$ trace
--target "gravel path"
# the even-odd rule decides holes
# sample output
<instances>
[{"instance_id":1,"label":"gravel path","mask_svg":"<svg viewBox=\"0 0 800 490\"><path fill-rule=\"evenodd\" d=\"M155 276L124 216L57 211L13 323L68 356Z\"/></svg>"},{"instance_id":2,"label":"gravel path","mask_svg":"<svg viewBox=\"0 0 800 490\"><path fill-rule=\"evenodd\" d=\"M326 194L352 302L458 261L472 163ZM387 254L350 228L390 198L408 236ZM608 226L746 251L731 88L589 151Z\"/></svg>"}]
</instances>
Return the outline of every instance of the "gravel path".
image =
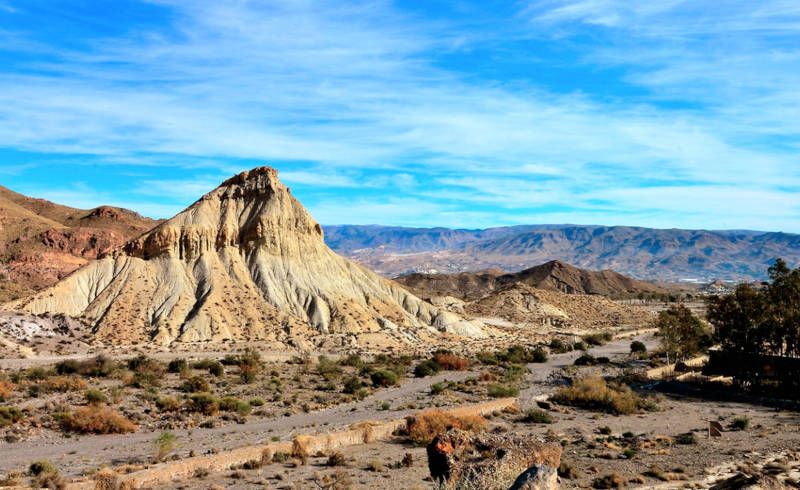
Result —
<instances>
[{"instance_id":1,"label":"gravel path","mask_svg":"<svg viewBox=\"0 0 800 490\"><path fill-rule=\"evenodd\" d=\"M214 428L173 431L181 445L179 455L186 456L191 448L199 455L211 449L226 450L253 444L263 444L273 436L280 436L282 440L289 440L298 433L339 430L361 420L385 420L405 417L416 410L381 410L380 405L387 401L393 407L416 403L418 398L427 396L431 385L442 380L459 381L478 374L474 371L454 372L450 371L425 378L407 378L400 386L382 390L369 396L363 400L309 413L297 413L290 416L265 419L253 419L245 423ZM100 435L59 437L46 441L24 441L16 443L0 443L0 472L27 467L34 460L47 459L59 467L64 475L75 476L86 470L96 469L105 464L112 466L149 459L153 452L151 441L157 436L150 431L123 435ZM543 388L538 383L547 379L553 372L573 363L580 353L553 354L546 363L530 364L532 386L521 393L520 404L527 407ZM608 356L628 354L631 338L611 341L604 346L591 349L590 353L596 356ZM649 348L655 343L651 340L645 340Z\"/></svg>"}]
</instances>

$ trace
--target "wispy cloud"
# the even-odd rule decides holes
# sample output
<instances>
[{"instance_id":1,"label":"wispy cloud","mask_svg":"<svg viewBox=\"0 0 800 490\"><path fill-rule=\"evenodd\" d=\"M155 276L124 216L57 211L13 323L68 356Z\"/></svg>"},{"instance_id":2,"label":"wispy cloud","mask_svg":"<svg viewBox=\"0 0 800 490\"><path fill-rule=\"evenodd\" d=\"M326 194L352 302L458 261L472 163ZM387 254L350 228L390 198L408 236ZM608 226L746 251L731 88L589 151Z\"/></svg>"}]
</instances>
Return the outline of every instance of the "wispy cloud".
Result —
<instances>
[{"instance_id":1,"label":"wispy cloud","mask_svg":"<svg viewBox=\"0 0 800 490\"><path fill-rule=\"evenodd\" d=\"M463 5L464 15L444 20L422 10L410 11L384 0L346 4L311 0L283 3L154 0L145 4L160 21L125 24L91 11L72 12L77 24L94 22L113 27L110 33L78 32L76 41L67 44L29 28L6 29L1 49L13 60L0 76L0 147L32 152L87 156L119 166L156 165L110 195L141 210L145 202L164 213L209 191L224 175L261 162L273 162L322 223L368 222L453 225L589 219L601 224L624 218L660 226L713 226L739 216L752 227L800 231L800 216L794 196L800 188L798 144L800 133L800 9L794 1L768 0L758 3L669 1L640 3L617 0L534 1L479 28L480 6ZM33 15L24 2L11 2L14 17ZM539 76L538 69L554 70L553 80ZM669 195L682 196L678 208ZM560 80L575 84L566 91Z\"/></svg>"}]
</instances>

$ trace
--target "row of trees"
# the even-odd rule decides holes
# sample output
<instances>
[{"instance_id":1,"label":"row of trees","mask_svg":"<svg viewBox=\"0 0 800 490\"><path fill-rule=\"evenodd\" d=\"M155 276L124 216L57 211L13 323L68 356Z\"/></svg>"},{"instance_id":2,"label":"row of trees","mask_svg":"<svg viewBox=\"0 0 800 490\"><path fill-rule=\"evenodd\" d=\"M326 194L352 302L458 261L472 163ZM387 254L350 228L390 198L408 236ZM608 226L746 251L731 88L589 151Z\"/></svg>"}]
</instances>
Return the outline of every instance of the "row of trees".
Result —
<instances>
[{"instance_id":1,"label":"row of trees","mask_svg":"<svg viewBox=\"0 0 800 490\"><path fill-rule=\"evenodd\" d=\"M723 351L739 353L745 355L772 355L786 357L800 357L800 268L791 270L783 260L779 259L768 270L770 281L764 289L758 290L746 284L738 286L733 294L721 297L713 297L708 300L708 319L715 329L714 338Z\"/></svg>"},{"instance_id":2,"label":"row of trees","mask_svg":"<svg viewBox=\"0 0 800 490\"><path fill-rule=\"evenodd\" d=\"M768 269L769 281L763 288L756 289L747 284L738 286L732 294L721 297L713 297L708 300L708 320L714 328L714 339L720 349L711 352L710 360L704 371L709 374L721 374L731 376L740 387L747 387L766 393L800 396L800 268L791 270L783 260L779 259Z\"/></svg>"}]
</instances>

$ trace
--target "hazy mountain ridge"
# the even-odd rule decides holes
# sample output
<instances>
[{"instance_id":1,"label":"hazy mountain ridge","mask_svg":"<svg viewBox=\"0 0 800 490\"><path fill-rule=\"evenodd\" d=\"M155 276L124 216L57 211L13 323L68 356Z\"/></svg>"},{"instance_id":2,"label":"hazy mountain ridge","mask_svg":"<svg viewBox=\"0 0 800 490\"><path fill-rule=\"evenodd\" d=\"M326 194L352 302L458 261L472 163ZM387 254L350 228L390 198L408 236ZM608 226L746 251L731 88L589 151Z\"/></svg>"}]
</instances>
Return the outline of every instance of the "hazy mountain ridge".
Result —
<instances>
[{"instance_id":1,"label":"hazy mountain ridge","mask_svg":"<svg viewBox=\"0 0 800 490\"><path fill-rule=\"evenodd\" d=\"M762 232L746 230L702 230L658 229L622 226L539 225L528 227L491 228L491 238L476 229L458 235L463 240L458 243L437 245L431 234L446 235L446 229L428 230L391 227L358 227L358 234L350 234L350 240L334 240L331 248L385 275L393 276L416 271L456 272L497 267L507 271L517 271L552 260L560 260L585 269L598 270L611 269L634 278L673 281L692 279L706 281L715 279L736 280L763 279L766 268L779 256L792 265L800 264L800 235L778 232ZM334 228L334 238L348 234L348 226L339 226ZM355 236L363 236L359 242Z\"/></svg>"}]
</instances>

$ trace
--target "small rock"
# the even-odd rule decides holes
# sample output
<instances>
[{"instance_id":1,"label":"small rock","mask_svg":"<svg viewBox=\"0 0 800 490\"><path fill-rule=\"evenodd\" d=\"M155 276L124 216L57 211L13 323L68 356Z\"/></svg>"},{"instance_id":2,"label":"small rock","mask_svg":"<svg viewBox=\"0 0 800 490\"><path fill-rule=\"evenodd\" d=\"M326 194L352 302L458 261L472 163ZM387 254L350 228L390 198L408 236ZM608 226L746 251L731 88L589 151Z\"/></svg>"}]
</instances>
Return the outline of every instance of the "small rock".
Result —
<instances>
[{"instance_id":1,"label":"small rock","mask_svg":"<svg viewBox=\"0 0 800 490\"><path fill-rule=\"evenodd\" d=\"M555 490L559 488L557 471L553 468L545 465L536 465L529 468L524 472L518 476L516 480L509 490Z\"/></svg>"}]
</instances>

